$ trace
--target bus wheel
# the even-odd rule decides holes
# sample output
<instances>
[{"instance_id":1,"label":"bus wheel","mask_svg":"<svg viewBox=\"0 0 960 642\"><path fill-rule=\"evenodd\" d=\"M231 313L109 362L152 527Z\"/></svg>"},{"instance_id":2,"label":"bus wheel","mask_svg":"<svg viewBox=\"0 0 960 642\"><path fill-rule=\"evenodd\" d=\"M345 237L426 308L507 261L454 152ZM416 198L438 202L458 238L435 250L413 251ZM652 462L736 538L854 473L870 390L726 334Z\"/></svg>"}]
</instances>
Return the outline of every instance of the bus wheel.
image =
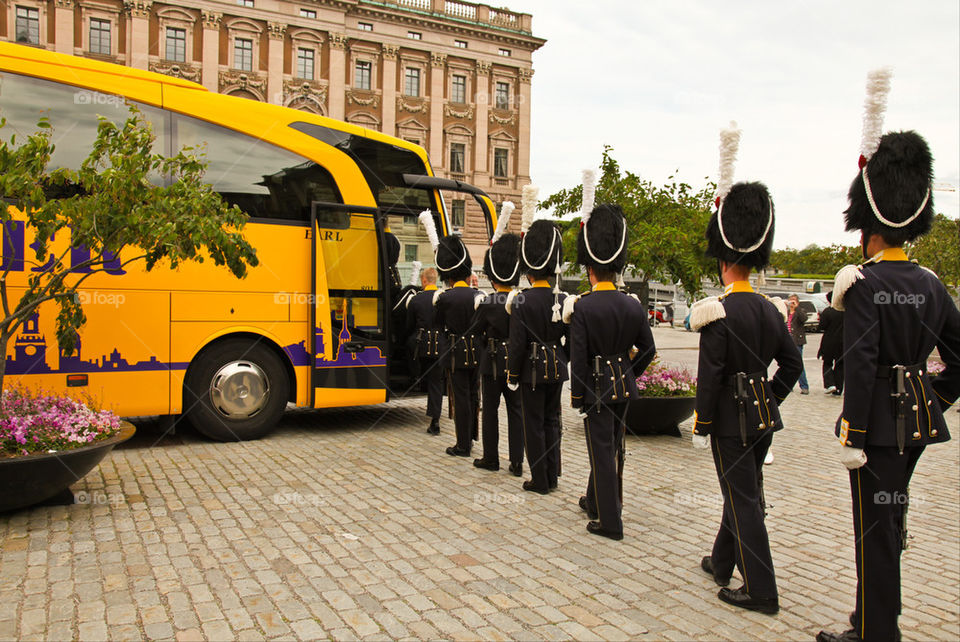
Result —
<instances>
[{"instance_id":1,"label":"bus wheel","mask_svg":"<svg viewBox=\"0 0 960 642\"><path fill-rule=\"evenodd\" d=\"M261 438L270 432L279 420L287 404L289 383L284 367L278 356L268 348L248 340L232 339L214 345L201 353L192 367L185 383L185 414L196 429L207 437L220 441L241 441Z\"/></svg>"}]
</instances>

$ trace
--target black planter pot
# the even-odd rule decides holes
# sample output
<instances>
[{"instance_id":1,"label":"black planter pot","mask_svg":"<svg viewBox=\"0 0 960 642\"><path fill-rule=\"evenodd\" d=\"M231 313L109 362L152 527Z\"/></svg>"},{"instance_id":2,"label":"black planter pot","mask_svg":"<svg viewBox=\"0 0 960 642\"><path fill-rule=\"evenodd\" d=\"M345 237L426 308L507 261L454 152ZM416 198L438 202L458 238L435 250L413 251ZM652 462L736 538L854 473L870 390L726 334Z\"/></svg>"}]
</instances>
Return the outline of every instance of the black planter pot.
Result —
<instances>
[{"instance_id":1,"label":"black planter pot","mask_svg":"<svg viewBox=\"0 0 960 642\"><path fill-rule=\"evenodd\" d=\"M112 437L80 448L52 453L41 453L18 457L0 459L0 512L22 508L46 501L63 492L93 469L114 447L132 437L135 432L134 425L122 421L120 432Z\"/></svg>"},{"instance_id":2,"label":"black planter pot","mask_svg":"<svg viewBox=\"0 0 960 642\"><path fill-rule=\"evenodd\" d=\"M695 408L695 397L641 397L628 403L626 422L627 431L635 435L656 434L667 434L681 437L678 424L691 416Z\"/></svg>"}]
</instances>

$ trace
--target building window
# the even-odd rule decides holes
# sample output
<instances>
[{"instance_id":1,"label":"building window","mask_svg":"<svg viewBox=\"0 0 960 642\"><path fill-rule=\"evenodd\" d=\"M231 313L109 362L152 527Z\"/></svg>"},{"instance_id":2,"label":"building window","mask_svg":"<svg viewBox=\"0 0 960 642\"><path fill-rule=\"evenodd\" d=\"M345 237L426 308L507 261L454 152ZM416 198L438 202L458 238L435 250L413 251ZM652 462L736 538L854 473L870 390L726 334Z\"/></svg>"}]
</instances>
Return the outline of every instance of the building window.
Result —
<instances>
[{"instance_id":1,"label":"building window","mask_svg":"<svg viewBox=\"0 0 960 642\"><path fill-rule=\"evenodd\" d=\"M368 61L357 61L355 64L355 68L354 87L358 89L371 90L372 63Z\"/></svg>"},{"instance_id":2,"label":"building window","mask_svg":"<svg viewBox=\"0 0 960 642\"><path fill-rule=\"evenodd\" d=\"M418 260L418 246L411 244L405 244L405 262L410 262Z\"/></svg>"},{"instance_id":3,"label":"building window","mask_svg":"<svg viewBox=\"0 0 960 642\"><path fill-rule=\"evenodd\" d=\"M181 28L167 27L166 32L166 43L165 56L166 60L178 62L185 62L186 52L186 30Z\"/></svg>"},{"instance_id":4,"label":"building window","mask_svg":"<svg viewBox=\"0 0 960 642\"><path fill-rule=\"evenodd\" d=\"M240 38L236 38L234 42L234 68L243 71L252 71L253 68L252 63L252 40Z\"/></svg>"},{"instance_id":5,"label":"building window","mask_svg":"<svg viewBox=\"0 0 960 642\"><path fill-rule=\"evenodd\" d=\"M253 7L254 5L254 0L237 0L237 5L245 7Z\"/></svg>"},{"instance_id":6,"label":"building window","mask_svg":"<svg viewBox=\"0 0 960 642\"><path fill-rule=\"evenodd\" d=\"M372 32L373 30L373 24L371 23L359 22L358 24L358 28L363 31L368 31Z\"/></svg>"},{"instance_id":7,"label":"building window","mask_svg":"<svg viewBox=\"0 0 960 642\"><path fill-rule=\"evenodd\" d=\"M111 34L110 21L91 17L89 25L89 50L91 53L108 55L111 53Z\"/></svg>"},{"instance_id":8,"label":"building window","mask_svg":"<svg viewBox=\"0 0 960 642\"><path fill-rule=\"evenodd\" d=\"M16 6L16 42L36 45L40 44L39 31L39 10L34 8Z\"/></svg>"},{"instance_id":9,"label":"building window","mask_svg":"<svg viewBox=\"0 0 960 642\"><path fill-rule=\"evenodd\" d=\"M302 48L298 48L297 57L297 77L303 79L314 80L314 50Z\"/></svg>"},{"instance_id":10,"label":"building window","mask_svg":"<svg viewBox=\"0 0 960 642\"><path fill-rule=\"evenodd\" d=\"M316 11L307 9L300 8L299 12L299 16L305 18L315 19L317 16Z\"/></svg>"},{"instance_id":11,"label":"building window","mask_svg":"<svg viewBox=\"0 0 960 642\"><path fill-rule=\"evenodd\" d=\"M453 227L458 228L463 228L465 221L465 201L461 199L452 200L451 218Z\"/></svg>"},{"instance_id":12,"label":"building window","mask_svg":"<svg viewBox=\"0 0 960 642\"><path fill-rule=\"evenodd\" d=\"M467 41L459 40L454 40L454 46L457 48L467 49L468 45Z\"/></svg>"},{"instance_id":13,"label":"building window","mask_svg":"<svg viewBox=\"0 0 960 642\"><path fill-rule=\"evenodd\" d=\"M408 31L408 35L407 33L408 38L415 40L422 40L422 35L420 32Z\"/></svg>"},{"instance_id":14,"label":"building window","mask_svg":"<svg viewBox=\"0 0 960 642\"><path fill-rule=\"evenodd\" d=\"M499 52L498 50L499 55L506 57L510 57L511 55L511 50L503 48L499 48Z\"/></svg>"},{"instance_id":15,"label":"building window","mask_svg":"<svg viewBox=\"0 0 960 642\"><path fill-rule=\"evenodd\" d=\"M412 143L416 145L420 145L420 140L415 138L404 138L405 141Z\"/></svg>"},{"instance_id":16,"label":"building window","mask_svg":"<svg viewBox=\"0 0 960 642\"><path fill-rule=\"evenodd\" d=\"M454 75L452 78L452 82L451 101L455 103L466 103L466 76Z\"/></svg>"},{"instance_id":17,"label":"building window","mask_svg":"<svg viewBox=\"0 0 960 642\"><path fill-rule=\"evenodd\" d=\"M403 221L404 225L417 225L418 221L418 217L411 215L403 215Z\"/></svg>"},{"instance_id":18,"label":"building window","mask_svg":"<svg viewBox=\"0 0 960 642\"><path fill-rule=\"evenodd\" d=\"M508 175L508 149L496 148L494 151L494 176L497 178L506 178Z\"/></svg>"},{"instance_id":19,"label":"building window","mask_svg":"<svg viewBox=\"0 0 960 642\"><path fill-rule=\"evenodd\" d=\"M407 96L416 97L420 97L420 69L416 68L406 68L405 75L405 79L404 94Z\"/></svg>"},{"instance_id":20,"label":"building window","mask_svg":"<svg viewBox=\"0 0 960 642\"><path fill-rule=\"evenodd\" d=\"M498 109L510 109L510 102L509 93L510 87L509 83L503 82L496 82L495 93L495 107Z\"/></svg>"},{"instance_id":21,"label":"building window","mask_svg":"<svg viewBox=\"0 0 960 642\"><path fill-rule=\"evenodd\" d=\"M459 173L461 174L465 172L464 166L465 156L465 143L451 143L450 150L450 173Z\"/></svg>"}]
</instances>

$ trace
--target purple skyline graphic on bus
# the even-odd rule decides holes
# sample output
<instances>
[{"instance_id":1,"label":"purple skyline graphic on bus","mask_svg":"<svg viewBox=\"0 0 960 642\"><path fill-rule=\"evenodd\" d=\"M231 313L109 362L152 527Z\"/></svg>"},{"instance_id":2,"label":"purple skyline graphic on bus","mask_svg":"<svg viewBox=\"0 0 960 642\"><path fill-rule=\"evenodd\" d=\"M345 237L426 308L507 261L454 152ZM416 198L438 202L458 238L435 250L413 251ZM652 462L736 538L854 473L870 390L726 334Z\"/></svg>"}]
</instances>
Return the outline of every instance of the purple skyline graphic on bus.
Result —
<instances>
[{"instance_id":1,"label":"purple skyline graphic on bus","mask_svg":"<svg viewBox=\"0 0 960 642\"><path fill-rule=\"evenodd\" d=\"M369 367L386 366L386 358L378 347L365 347L364 351L351 353L343 349L343 345L353 339L348 324L344 325L339 334L334 360L327 360L321 357L325 349L323 328L318 327L314 328L318 356L314 361L314 368L325 368L349 366L354 367L358 366ZM294 366L303 366L310 365L310 355L305 346L305 341L283 347Z\"/></svg>"}]
</instances>

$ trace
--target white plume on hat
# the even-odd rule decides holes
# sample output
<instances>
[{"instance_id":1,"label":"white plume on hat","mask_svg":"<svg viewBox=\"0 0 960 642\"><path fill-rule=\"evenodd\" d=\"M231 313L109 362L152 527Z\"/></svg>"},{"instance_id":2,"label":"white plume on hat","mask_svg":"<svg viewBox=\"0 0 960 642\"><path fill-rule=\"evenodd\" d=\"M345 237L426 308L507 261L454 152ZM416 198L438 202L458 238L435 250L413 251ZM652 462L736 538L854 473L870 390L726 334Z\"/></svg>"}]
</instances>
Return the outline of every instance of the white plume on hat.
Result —
<instances>
[{"instance_id":1,"label":"white plume on hat","mask_svg":"<svg viewBox=\"0 0 960 642\"><path fill-rule=\"evenodd\" d=\"M586 224L589 219L595 203L596 173L593 169L585 169L582 173L582 193L581 216L581 224Z\"/></svg>"},{"instance_id":2,"label":"white plume on hat","mask_svg":"<svg viewBox=\"0 0 960 642\"><path fill-rule=\"evenodd\" d=\"M891 85L892 69L884 67L869 72L867 78L867 91L864 106L864 114L861 145L860 153L868 161L876 151L883 132L883 122Z\"/></svg>"},{"instance_id":3,"label":"white plume on hat","mask_svg":"<svg viewBox=\"0 0 960 642\"><path fill-rule=\"evenodd\" d=\"M431 210L428 209L423 211L419 215L419 221L424 227L434 253L437 251L439 244L439 240L435 224Z\"/></svg>"},{"instance_id":4,"label":"white plume on hat","mask_svg":"<svg viewBox=\"0 0 960 642\"><path fill-rule=\"evenodd\" d=\"M720 158L717 191L717 198L722 202L732 187L735 167L739 144L742 132L738 129L736 121L731 121L727 129L720 130Z\"/></svg>"},{"instance_id":5,"label":"white plume on hat","mask_svg":"<svg viewBox=\"0 0 960 642\"><path fill-rule=\"evenodd\" d=\"M521 201L522 207L522 211L521 234L525 234L534 220L538 203L539 187L529 184L522 187L522 197Z\"/></svg>"},{"instance_id":6,"label":"white plume on hat","mask_svg":"<svg viewBox=\"0 0 960 642\"><path fill-rule=\"evenodd\" d=\"M420 274L422 267L422 263L415 259L412 263L412 269L411 274L410 285L414 286L419 285Z\"/></svg>"},{"instance_id":7,"label":"white plume on hat","mask_svg":"<svg viewBox=\"0 0 960 642\"><path fill-rule=\"evenodd\" d=\"M514 202L509 201L504 201L502 204L501 209L496 228L493 235L490 240L490 245L492 245L501 238L506 231L509 224L510 217L515 208Z\"/></svg>"}]
</instances>

